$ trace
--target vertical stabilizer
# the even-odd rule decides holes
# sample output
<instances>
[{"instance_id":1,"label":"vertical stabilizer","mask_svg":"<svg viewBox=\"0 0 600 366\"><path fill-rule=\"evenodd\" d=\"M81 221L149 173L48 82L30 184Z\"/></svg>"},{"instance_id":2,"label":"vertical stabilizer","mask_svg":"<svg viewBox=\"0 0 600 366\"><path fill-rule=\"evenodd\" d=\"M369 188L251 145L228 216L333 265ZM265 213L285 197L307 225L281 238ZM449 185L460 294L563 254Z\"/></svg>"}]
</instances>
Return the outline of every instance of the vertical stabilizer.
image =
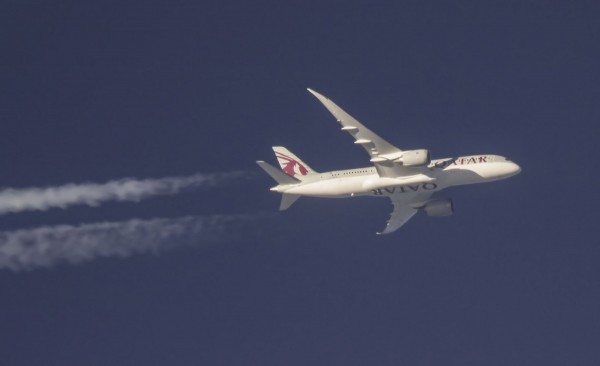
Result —
<instances>
[{"instance_id":1,"label":"vertical stabilizer","mask_svg":"<svg viewBox=\"0 0 600 366\"><path fill-rule=\"evenodd\" d=\"M286 148L281 146L274 146L273 149L274 152L282 170L288 175L297 179L302 180L306 177L318 173L309 166L294 154Z\"/></svg>"}]
</instances>

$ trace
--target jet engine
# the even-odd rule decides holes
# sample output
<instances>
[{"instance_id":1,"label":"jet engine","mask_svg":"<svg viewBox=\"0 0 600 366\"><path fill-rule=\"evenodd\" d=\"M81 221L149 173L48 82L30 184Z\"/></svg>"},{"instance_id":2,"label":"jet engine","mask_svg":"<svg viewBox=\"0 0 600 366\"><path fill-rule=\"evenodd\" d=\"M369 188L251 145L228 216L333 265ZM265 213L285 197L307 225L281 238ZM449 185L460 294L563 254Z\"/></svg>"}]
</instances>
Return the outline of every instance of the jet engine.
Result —
<instances>
[{"instance_id":1,"label":"jet engine","mask_svg":"<svg viewBox=\"0 0 600 366\"><path fill-rule=\"evenodd\" d=\"M396 160L398 162L407 167L414 167L425 166L429 165L430 161L430 155L428 149L420 149L407 151L402 152L401 157Z\"/></svg>"},{"instance_id":2,"label":"jet engine","mask_svg":"<svg viewBox=\"0 0 600 366\"><path fill-rule=\"evenodd\" d=\"M452 200L448 199L444 199L438 200L429 201L423 208L426 214L431 217L436 217L449 216L453 214L454 208Z\"/></svg>"}]
</instances>

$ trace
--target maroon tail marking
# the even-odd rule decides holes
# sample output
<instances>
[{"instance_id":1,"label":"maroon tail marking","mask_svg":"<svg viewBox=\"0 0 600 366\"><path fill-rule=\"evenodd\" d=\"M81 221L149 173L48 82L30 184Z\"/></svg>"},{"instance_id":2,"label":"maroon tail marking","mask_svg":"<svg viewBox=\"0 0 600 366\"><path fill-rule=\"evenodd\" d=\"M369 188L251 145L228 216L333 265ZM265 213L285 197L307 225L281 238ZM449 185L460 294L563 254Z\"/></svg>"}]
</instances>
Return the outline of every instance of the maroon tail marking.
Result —
<instances>
[{"instance_id":1,"label":"maroon tail marking","mask_svg":"<svg viewBox=\"0 0 600 366\"><path fill-rule=\"evenodd\" d=\"M286 162L282 168L283 171L287 174L293 177L296 175L295 167L298 166L298 170L303 176L308 174L308 170L300 163L296 160L288 156L278 152L276 154L277 158L280 158L286 161Z\"/></svg>"}]
</instances>

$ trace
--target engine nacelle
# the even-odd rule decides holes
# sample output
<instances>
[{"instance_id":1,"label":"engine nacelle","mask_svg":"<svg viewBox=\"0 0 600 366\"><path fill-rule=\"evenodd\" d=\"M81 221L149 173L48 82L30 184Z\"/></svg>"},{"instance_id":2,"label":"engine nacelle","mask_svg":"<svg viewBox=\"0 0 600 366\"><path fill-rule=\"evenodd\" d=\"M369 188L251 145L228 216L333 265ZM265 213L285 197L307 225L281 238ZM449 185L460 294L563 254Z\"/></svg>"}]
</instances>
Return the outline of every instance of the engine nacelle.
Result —
<instances>
[{"instance_id":1,"label":"engine nacelle","mask_svg":"<svg viewBox=\"0 0 600 366\"><path fill-rule=\"evenodd\" d=\"M434 200L427 203L423 208L426 214L431 217L438 217L449 216L453 214L454 208L452 200L448 199L441 200Z\"/></svg>"},{"instance_id":2,"label":"engine nacelle","mask_svg":"<svg viewBox=\"0 0 600 366\"><path fill-rule=\"evenodd\" d=\"M430 164L430 155L428 149L420 149L407 151L402 152L401 157L396 160L398 162L407 167L413 167L426 166Z\"/></svg>"}]
</instances>

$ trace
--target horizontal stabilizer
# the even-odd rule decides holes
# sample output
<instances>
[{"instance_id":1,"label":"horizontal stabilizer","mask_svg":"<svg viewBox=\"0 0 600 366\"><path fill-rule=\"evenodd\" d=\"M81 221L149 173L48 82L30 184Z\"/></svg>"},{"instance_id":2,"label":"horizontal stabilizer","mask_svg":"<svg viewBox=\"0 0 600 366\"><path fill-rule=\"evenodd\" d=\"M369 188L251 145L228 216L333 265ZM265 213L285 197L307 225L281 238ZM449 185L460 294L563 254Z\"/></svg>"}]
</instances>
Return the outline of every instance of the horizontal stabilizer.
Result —
<instances>
[{"instance_id":1,"label":"horizontal stabilizer","mask_svg":"<svg viewBox=\"0 0 600 366\"><path fill-rule=\"evenodd\" d=\"M275 180L278 184L283 185L295 184L299 183L299 180L285 173L279 169L264 161L257 161L257 164L268 174Z\"/></svg>"},{"instance_id":2,"label":"horizontal stabilizer","mask_svg":"<svg viewBox=\"0 0 600 366\"><path fill-rule=\"evenodd\" d=\"M285 194L282 194L282 198L279 210L284 211L282 210L287 210L292 204L300 198L300 195L288 194L283 193Z\"/></svg>"}]
</instances>

